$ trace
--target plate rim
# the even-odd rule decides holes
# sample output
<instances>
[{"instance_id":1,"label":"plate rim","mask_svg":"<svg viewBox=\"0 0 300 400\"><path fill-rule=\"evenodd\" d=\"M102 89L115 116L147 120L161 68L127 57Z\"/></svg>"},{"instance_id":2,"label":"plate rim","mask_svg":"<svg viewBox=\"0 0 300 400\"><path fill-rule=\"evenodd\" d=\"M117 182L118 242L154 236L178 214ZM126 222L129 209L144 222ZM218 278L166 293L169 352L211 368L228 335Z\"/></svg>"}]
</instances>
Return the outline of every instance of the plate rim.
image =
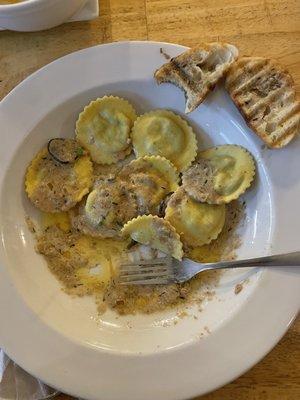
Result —
<instances>
[{"instance_id":1,"label":"plate rim","mask_svg":"<svg viewBox=\"0 0 300 400\"><path fill-rule=\"evenodd\" d=\"M269 344L264 346L264 351L257 357L242 368L232 376L230 378L226 377L217 384L212 384L211 387L203 391L196 385L193 390L187 390L187 396L180 394L178 398L172 391L169 397L161 396L161 393L151 393L149 399L154 397L165 400L170 399L182 399L207 393L220 387L238 377L249 369L265 356L282 337L293 321L297 314L298 306L295 301L295 307L291 307L287 316L281 321L281 329L277 333ZM168 47L172 46L178 49L185 49L186 47L170 43L161 42L133 41L125 41L123 42L109 43L91 47L74 52L60 58L43 67L26 78L1 100L0 105L0 111L4 104L24 89L25 85L49 69L55 64L56 65L67 62L73 57L79 57L83 54L89 51L93 52L104 47L119 47L128 46L128 48L136 48L143 46L153 45L158 48L164 46ZM118 358L130 360L134 359L140 362L142 358L148 360L154 358L164 357L166 353L171 354L179 353L196 345L193 343L189 343L181 347L148 355L114 355L110 352L108 356L114 358ZM263 274L262 283L272 282L278 285L278 278L283 279L289 288L291 281L290 276L273 271L268 271ZM21 365L26 367L33 375L37 375L37 368L41 367L36 365L31 368L21 362L14 350L14 343L6 339L6 352ZM8 276L6 283L4 278L0 280L0 299L2 298L1 293L9 293L9 285L5 285L10 282ZM68 394L79 395L71 390L56 383L55 386ZM29 315L25 318L28 318L27 322L34 322L35 327L40 326L33 315ZM47 379L47 375L39 374L41 378L49 384L53 386L53 379ZM3 301L0 301L0 317L7 314L4 309ZM0 264L0 274L5 277L7 271ZM109 393L104 393L103 397L107 399L115 399L119 397L111 397ZM123 395L123 399L137 399L140 397L133 397L131 392L127 397ZM52 339L60 334L51 332ZM201 339L204 342L210 341L210 337ZM60 338L62 346L67 338ZM71 345L76 347L78 343L71 343ZM53 330L48 325L47 330ZM85 397L83 392L80 396ZM101 351L97 353L103 353L103 349ZM144 396L145 400L149 397ZM0 338L3 336L0 332ZM97 397L88 397L92 399Z\"/></svg>"}]
</instances>

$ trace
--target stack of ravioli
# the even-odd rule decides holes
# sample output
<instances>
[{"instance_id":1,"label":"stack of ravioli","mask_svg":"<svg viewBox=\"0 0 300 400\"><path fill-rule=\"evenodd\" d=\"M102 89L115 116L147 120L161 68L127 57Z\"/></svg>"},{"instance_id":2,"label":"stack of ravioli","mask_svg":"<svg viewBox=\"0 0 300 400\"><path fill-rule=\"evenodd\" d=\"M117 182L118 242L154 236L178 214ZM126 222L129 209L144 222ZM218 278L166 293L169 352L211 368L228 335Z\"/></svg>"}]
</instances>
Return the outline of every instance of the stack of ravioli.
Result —
<instances>
[{"instance_id":1,"label":"stack of ravioli","mask_svg":"<svg viewBox=\"0 0 300 400\"><path fill-rule=\"evenodd\" d=\"M37 208L48 213L68 212L73 229L87 235L100 238L131 239L137 242L151 247L180 260L186 252L209 243L217 238L224 226L226 213L226 204L238 198L250 186L255 174L255 166L253 158L247 150L238 145L225 145L198 152L196 137L190 125L180 116L170 111L160 109L138 116L127 100L112 96L106 96L90 103L81 113L76 123L76 137L72 139L55 138L49 141L48 146L38 152L27 169L25 187L28 197ZM94 172L98 164L111 166L115 164L121 165L117 173L97 180Z\"/></svg>"}]
</instances>

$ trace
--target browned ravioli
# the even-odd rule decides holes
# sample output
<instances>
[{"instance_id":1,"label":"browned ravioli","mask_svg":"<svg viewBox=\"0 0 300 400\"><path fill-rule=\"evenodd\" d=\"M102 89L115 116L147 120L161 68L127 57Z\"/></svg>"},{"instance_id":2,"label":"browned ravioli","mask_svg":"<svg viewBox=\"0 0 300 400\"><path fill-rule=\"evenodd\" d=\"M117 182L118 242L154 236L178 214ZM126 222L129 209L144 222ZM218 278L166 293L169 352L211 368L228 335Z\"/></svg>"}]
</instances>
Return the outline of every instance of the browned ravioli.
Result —
<instances>
[{"instance_id":1,"label":"browned ravioli","mask_svg":"<svg viewBox=\"0 0 300 400\"><path fill-rule=\"evenodd\" d=\"M48 143L48 147L43 148L39 151L31 162L27 169L25 180L25 189L28 196L31 201L36 207L45 212L55 213L69 210L73 207L89 192L93 179L93 167L89 156L74 139L56 139L55 143Z\"/></svg>"}]
</instances>

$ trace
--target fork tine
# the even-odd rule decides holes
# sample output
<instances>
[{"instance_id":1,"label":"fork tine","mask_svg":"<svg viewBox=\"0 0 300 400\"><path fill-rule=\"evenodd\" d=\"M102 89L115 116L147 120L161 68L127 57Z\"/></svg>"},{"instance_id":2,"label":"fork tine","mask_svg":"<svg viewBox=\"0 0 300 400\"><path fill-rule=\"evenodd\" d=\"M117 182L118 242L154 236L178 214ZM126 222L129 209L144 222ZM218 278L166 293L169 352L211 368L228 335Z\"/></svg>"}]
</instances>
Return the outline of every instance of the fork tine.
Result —
<instances>
[{"instance_id":1,"label":"fork tine","mask_svg":"<svg viewBox=\"0 0 300 400\"><path fill-rule=\"evenodd\" d=\"M154 268L152 268L152 266L145 267L147 266L145 266L142 268L138 265L127 266L123 267L123 266L119 268L120 275L121 274L130 273L134 273L145 274L149 271L150 272L163 272L168 271L166 272L171 272L171 269L167 266L157 266Z\"/></svg>"},{"instance_id":2,"label":"fork tine","mask_svg":"<svg viewBox=\"0 0 300 400\"><path fill-rule=\"evenodd\" d=\"M125 269L130 268L128 269L137 268L141 270L152 269L164 268L168 268L170 267L168 264L164 263L154 264L156 265L150 264L141 264L137 262L137 263L126 264L120 265L120 269Z\"/></svg>"},{"instance_id":3,"label":"fork tine","mask_svg":"<svg viewBox=\"0 0 300 400\"><path fill-rule=\"evenodd\" d=\"M166 257L162 257L160 258L149 260L142 260L135 262L122 263L121 266L121 267L126 266L136 266L134 265L143 266L149 266L153 265L162 264L167 265L169 259Z\"/></svg>"},{"instance_id":4,"label":"fork tine","mask_svg":"<svg viewBox=\"0 0 300 400\"><path fill-rule=\"evenodd\" d=\"M126 284L135 285L152 285L164 284L168 284L173 283L176 281L174 280L169 277L167 278L159 278L147 279L128 281L120 281L120 284L123 285L128 285Z\"/></svg>"},{"instance_id":5,"label":"fork tine","mask_svg":"<svg viewBox=\"0 0 300 400\"><path fill-rule=\"evenodd\" d=\"M171 274L167 271L163 272L158 272L142 273L125 274L121 274L118 276L122 279L126 279L134 280L144 278L142 279L147 279L159 277L163 278L171 276L169 275Z\"/></svg>"},{"instance_id":6,"label":"fork tine","mask_svg":"<svg viewBox=\"0 0 300 400\"><path fill-rule=\"evenodd\" d=\"M119 271L119 275L151 275L155 274L157 275L166 274L171 274L172 270L171 269L167 267L151 268L152 267L140 269L139 266L132 266L134 267L129 267L121 268Z\"/></svg>"},{"instance_id":7,"label":"fork tine","mask_svg":"<svg viewBox=\"0 0 300 400\"><path fill-rule=\"evenodd\" d=\"M165 284L174 282L174 271L172 267L172 257L162 257L160 258L147 260L143 260L136 262L128 262L120 265L119 270L119 275L120 283L123 284L141 285L148 284Z\"/></svg>"}]
</instances>

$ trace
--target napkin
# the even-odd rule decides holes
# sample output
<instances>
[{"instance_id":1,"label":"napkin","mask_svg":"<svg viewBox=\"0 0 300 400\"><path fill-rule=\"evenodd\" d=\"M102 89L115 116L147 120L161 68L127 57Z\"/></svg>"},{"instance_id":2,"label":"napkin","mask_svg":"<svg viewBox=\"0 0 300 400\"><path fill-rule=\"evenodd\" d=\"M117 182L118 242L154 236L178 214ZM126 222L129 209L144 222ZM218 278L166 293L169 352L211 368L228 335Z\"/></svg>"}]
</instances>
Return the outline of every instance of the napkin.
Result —
<instances>
[{"instance_id":1,"label":"napkin","mask_svg":"<svg viewBox=\"0 0 300 400\"><path fill-rule=\"evenodd\" d=\"M29 374L16 364L0 349L0 400L40 400L53 399L59 392L40 381Z\"/></svg>"}]
</instances>

